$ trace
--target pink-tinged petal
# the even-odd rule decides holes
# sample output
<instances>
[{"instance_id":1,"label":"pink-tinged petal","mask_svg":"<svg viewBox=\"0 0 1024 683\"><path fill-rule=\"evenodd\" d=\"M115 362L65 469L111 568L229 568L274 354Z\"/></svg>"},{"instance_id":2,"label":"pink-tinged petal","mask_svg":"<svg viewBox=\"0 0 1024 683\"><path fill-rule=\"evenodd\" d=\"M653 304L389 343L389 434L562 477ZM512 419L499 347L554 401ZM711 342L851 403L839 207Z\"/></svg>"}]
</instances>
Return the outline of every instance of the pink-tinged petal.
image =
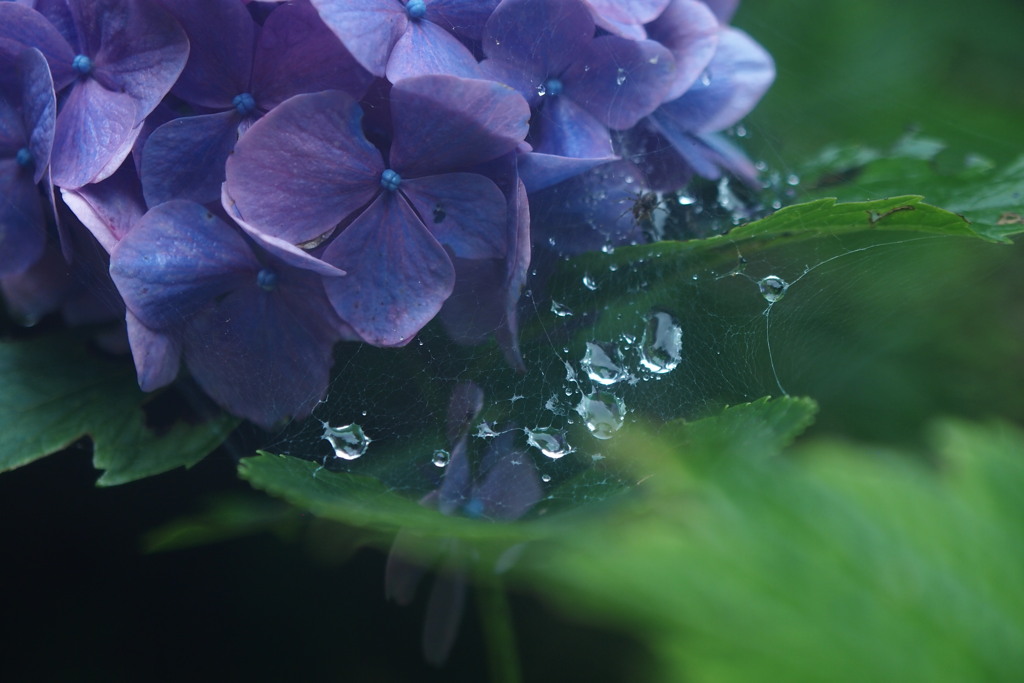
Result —
<instances>
[{"instance_id":1,"label":"pink-tinged petal","mask_svg":"<svg viewBox=\"0 0 1024 683\"><path fill-rule=\"evenodd\" d=\"M455 34L477 40L481 38L486 21L500 2L500 0L428 0L426 4L426 12L425 19Z\"/></svg>"},{"instance_id":2,"label":"pink-tinged petal","mask_svg":"<svg viewBox=\"0 0 1024 683\"><path fill-rule=\"evenodd\" d=\"M41 199L29 169L21 168L14 159L0 159L0 277L22 273L42 257L46 241L46 231Z\"/></svg>"},{"instance_id":3,"label":"pink-tinged petal","mask_svg":"<svg viewBox=\"0 0 1024 683\"><path fill-rule=\"evenodd\" d=\"M357 4L347 0L310 0L325 23L335 34L359 63L375 76L384 76L389 55L394 45L405 31L410 22L404 5L397 0L360 0Z\"/></svg>"},{"instance_id":4,"label":"pink-tinged petal","mask_svg":"<svg viewBox=\"0 0 1024 683\"><path fill-rule=\"evenodd\" d=\"M661 104L672 82L675 66L671 53L663 46L651 40L636 41L610 35L597 38L579 55L579 59L564 76L564 97L570 98L609 128L623 130L631 127Z\"/></svg>"},{"instance_id":5,"label":"pink-tinged petal","mask_svg":"<svg viewBox=\"0 0 1024 683\"><path fill-rule=\"evenodd\" d=\"M145 327L129 309L126 313L127 334L137 373L139 387L147 393L167 385L175 380L180 370L181 344L176 336L157 332Z\"/></svg>"},{"instance_id":6,"label":"pink-tinged petal","mask_svg":"<svg viewBox=\"0 0 1024 683\"><path fill-rule=\"evenodd\" d=\"M534 130L531 134L536 152L544 154L585 159L606 158L614 155L610 133L607 127L584 109L568 98L559 96L546 103L535 118L533 125Z\"/></svg>"},{"instance_id":7,"label":"pink-tinged petal","mask_svg":"<svg viewBox=\"0 0 1024 683\"><path fill-rule=\"evenodd\" d=\"M355 211L369 202L380 189L380 176L384 168L379 151L365 139L361 128L362 110L350 96L340 91L326 91L321 93L298 95L283 103L253 125L238 142L226 165L227 190L244 220L259 230L296 244L308 242L328 233Z\"/></svg>"},{"instance_id":8,"label":"pink-tinged petal","mask_svg":"<svg viewBox=\"0 0 1024 683\"><path fill-rule=\"evenodd\" d=\"M506 201L502 192L491 180L481 175L469 173L452 173L436 176L429 176L402 181L401 190L416 209L427 228L440 243L448 247L457 257L475 259L500 258L505 255Z\"/></svg>"},{"instance_id":9,"label":"pink-tinged petal","mask_svg":"<svg viewBox=\"0 0 1024 683\"><path fill-rule=\"evenodd\" d=\"M487 57L539 69L546 77L557 76L578 58L579 52L587 46L594 34L595 26L588 9L580 0L551 0L544 2L533 0L504 0L493 13L486 23L483 41L483 51Z\"/></svg>"},{"instance_id":10,"label":"pink-tinged petal","mask_svg":"<svg viewBox=\"0 0 1024 683\"><path fill-rule=\"evenodd\" d=\"M213 114L175 119L159 127L149 136L143 149L141 168L142 187L147 205L152 206L174 199L186 199L205 204L218 201L225 175L224 166L237 141L239 116L233 109Z\"/></svg>"},{"instance_id":11,"label":"pink-tinged petal","mask_svg":"<svg viewBox=\"0 0 1024 683\"><path fill-rule=\"evenodd\" d=\"M275 9L267 19L260 33L255 55L255 64L252 76L252 92L259 107L268 111L293 95L335 89L344 91L358 99L364 95L372 80L371 74L359 64L338 38L324 23L310 4L284 4Z\"/></svg>"},{"instance_id":12,"label":"pink-tinged petal","mask_svg":"<svg viewBox=\"0 0 1024 683\"><path fill-rule=\"evenodd\" d=\"M61 187L74 188L99 180L110 164L116 162L111 174L126 156L139 130L133 126L136 119L136 105L132 96L107 90L93 79L82 79L72 87L57 117L51 164L53 183Z\"/></svg>"},{"instance_id":13,"label":"pink-tinged petal","mask_svg":"<svg viewBox=\"0 0 1024 683\"><path fill-rule=\"evenodd\" d=\"M408 28L395 44L386 68L387 78L393 83L406 78L430 74L446 74L468 78L477 78L481 77L476 60L468 49L456 38L440 27L428 21L410 22Z\"/></svg>"},{"instance_id":14,"label":"pink-tinged petal","mask_svg":"<svg viewBox=\"0 0 1024 683\"><path fill-rule=\"evenodd\" d=\"M441 75L430 75L406 79L396 83L391 92L393 139L390 155L391 166L405 177L459 170L494 159L513 150L524 139L529 127L530 112L528 104L516 91L500 83Z\"/></svg>"},{"instance_id":15,"label":"pink-tinged petal","mask_svg":"<svg viewBox=\"0 0 1024 683\"><path fill-rule=\"evenodd\" d=\"M325 288L336 312L367 342L379 346L400 346L409 342L436 314L454 286L454 268L445 250L432 236L405 200L392 193L377 198L371 206L333 241L324 253L324 259L347 272L347 277L325 282Z\"/></svg>"},{"instance_id":16,"label":"pink-tinged petal","mask_svg":"<svg viewBox=\"0 0 1024 683\"><path fill-rule=\"evenodd\" d=\"M27 46L36 48L42 52L50 66L54 82L58 91L74 80L75 76L71 66L75 53L67 41L46 17L29 7L13 2L0 2L0 38L12 40Z\"/></svg>"},{"instance_id":17,"label":"pink-tinged petal","mask_svg":"<svg viewBox=\"0 0 1024 683\"><path fill-rule=\"evenodd\" d=\"M611 33L627 38L637 40L642 40L648 37L644 30L643 24L653 21L666 7L668 0L584 0L590 7L596 24Z\"/></svg>"},{"instance_id":18,"label":"pink-tinged petal","mask_svg":"<svg viewBox=\"0 0 1024 683\"><path fill-rule=\"evenodd\" d=\"M76 190L61 190L63 201L103 247L109 253L146 211L146 205L142 196L142 189L132 164L122 164L121 168L114 174L102 182L88 185Z\"/></svg>"},{"instance_id":19,"label":"pink-tinged petal","mask_svg":"<svg viewBox=\"0 0 1024 683\"><path fill-rule=\"evenodd\" d=\"M163 0L164 6L173 13L189 38L190 48L187 63L172 90L175 95L192 104L218 109L231 108L233 96L249 90L253 61L252 56L258 27L245 7L236 0Z\"/></svg>"},{"instance_id":20,"label":"pink-tinged petal","mask_svg":"<svg viewBox=\"0 0 1024 683\"><path fill-rule=\"evenodd\" d=\"M92 76L110 89L129 94L137 102L135 125L140 124L172 87L185 66L189 51L189 42L184 31L171 14L151 0L135 0L129 3L122 0L89 0L74 3L83 32L83 38L91 38L90 43L98 39L99 44L88 50L96 65Z\"/></svg>"},{"instance_id":21,"label":"pink-tinged petal","mask_svg":"<svg viewBox=\"0 0 1024 683\"><path fill-rule=\"evenodd\" d=\"M664 97L665 101L670 101L682 95L693 85L708 66L716 51L719 37L719 21L707 6L698 0L672 0L665 12L646 28L649 38L660 43L670 50L675 61L675 73L670 87Z\"/></svg>"},{"instance_id":22,"label":"pink-tinged petal","mask_svg":"<svg viewBox=\"0 0 1024 683\"><path fill-rule=\"evenodd\" d=\"M610 156L594 158L580 158L538 153L521 154L518 161L520 176L528 192L535 192L554 185L593 168L619 159L615 156Z\"/></svg>"}]
</instances>

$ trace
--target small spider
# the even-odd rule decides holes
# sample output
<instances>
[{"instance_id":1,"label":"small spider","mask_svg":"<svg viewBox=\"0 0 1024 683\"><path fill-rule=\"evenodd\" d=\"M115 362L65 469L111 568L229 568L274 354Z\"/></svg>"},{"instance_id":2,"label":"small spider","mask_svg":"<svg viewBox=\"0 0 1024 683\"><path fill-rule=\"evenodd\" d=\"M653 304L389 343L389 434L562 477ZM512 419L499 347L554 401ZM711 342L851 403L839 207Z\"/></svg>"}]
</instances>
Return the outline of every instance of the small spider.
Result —
<instances>
[{"instance_id":1,"label":"small spider","mask_svg":"<svg viewBox=\"0 0 1024 683\"><path fill-rule=\"evenodd\" d=\"M651 224L654 220L654 212L659 209L667 211L661 204L662 200L661 196L655 192L639 190L628 197L632 202L631 206L621 213L619 217L620 218L628 213L632 214L634 221L636 225Z\"/></svg>"}]
</instances>

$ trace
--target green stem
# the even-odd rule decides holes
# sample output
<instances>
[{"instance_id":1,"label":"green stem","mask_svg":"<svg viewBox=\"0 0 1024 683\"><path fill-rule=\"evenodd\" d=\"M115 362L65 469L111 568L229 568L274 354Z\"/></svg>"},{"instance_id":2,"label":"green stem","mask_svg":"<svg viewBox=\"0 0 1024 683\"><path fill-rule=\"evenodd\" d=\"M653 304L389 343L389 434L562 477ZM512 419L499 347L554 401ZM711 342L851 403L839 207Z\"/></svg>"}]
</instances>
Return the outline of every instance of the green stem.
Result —
<instances>
[{"instance_id":1,"label":"green stem","mask_svg":"<svg viewBox=\"0 0 1024 683\"><path fill-rule=\"evenodd\" d=\"M485 641L490 672L491 683L520 683L521 676L511 612L502 580L497 575L477 582L476 597Z\"/></svg>"}]
</instances>

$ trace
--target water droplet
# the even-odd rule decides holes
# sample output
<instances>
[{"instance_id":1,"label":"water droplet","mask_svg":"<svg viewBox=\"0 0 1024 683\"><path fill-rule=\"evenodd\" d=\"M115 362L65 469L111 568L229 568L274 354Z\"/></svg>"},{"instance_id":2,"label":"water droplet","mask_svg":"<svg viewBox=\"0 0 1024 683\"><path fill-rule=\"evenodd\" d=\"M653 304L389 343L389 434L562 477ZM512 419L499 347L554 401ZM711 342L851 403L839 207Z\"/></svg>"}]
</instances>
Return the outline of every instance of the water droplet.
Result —
<instances>
[{"instance_id":1,"label":"water droplet","mask_svg":"<svg viewBox=\"0 0 1024 683\"><path fill-rule=\"evenodd\" d=\"M439 468L443 468L447 466L450 460L451 456L449 452L443 449L436 449L432 456L432 464Z\"/></svg>"},{"instance_id":2,"label":"water droplet","mask_svg":"<svg viewBox=\"0 0 1024 683\"><path fill-rule=\"evenodd\" d=\"M334 451L333 459L354 460L365 454L371 441L365 434L361 426L355 423L338 427L333 427L325 423L322 438L329 442ZM332 456L328 456L325 460L330 460Z\"/></svg>"},{"instance_id":3,"label":"water droplet","mask_svg":"<svg viewBox=\"0 0 1024 683\"><path fill-rule=\"evenodd\" d=\"M495 431L490 423L485 421L478 425L475 435L479 438L483 438L487 439L496 437L500 434Z\"/></svg>"},{"instance_id":4,"label":"water droplet","mask_svg":"<svg viewBox=\"0 0 1024 683\"><path fill-rule=\"evenodd\" d=\"M601 251L606 254L614 254L615 250L614 246L610 244L606 244L601 246Z\"/></svg>"},{"instance_id":5,"label":"water droplet","mask_svg":"<svg viewBox=\"0 0 1024 683\"><path fill-rule=\"evenodd\" d=\"M782 299L790 285L786 281L779 277L774 275L769 275L758 282L758 288L764 299L770 303L774 303Z\"/></svg>"},{"instance_id":6,"label":"water droplet","mask_svg":"<svg viewBox=\"0 0 1024 683\"><path fill-rule=\"evenodd\" d=\"M596 282L592 276L589 273L584 275L582 279L582 283L587 290L596 291L598 287Z\"/></svg>"},{"instance_id":7,"label":"water droplet","mask_svg":"<svg viewBox=\"0 0 1024 683\"><path fill-rule=\"evenodd\" d=\"M621 67L617 69L616 80L616 84L621 86L625 82L626 78L626 70Z\"/></svg>"},{"instance_id":8,"label":"water droplet","mask_svg":"<svg viewBox=\"0 0 1024 683\"><path fill-rule=\"evenodd\" d=\"M623 425L626 413L626 408L622 399L608 392L602 391L598 391L583 397L577 407L577 413L582 417L587 428L593 436L599 439L610 439L617 430Z\"/></svg>"},{"instance_id":9,"label":"water droplet","mask_svg":"<svg viewBox=\"0 0 1024 683\"><path fill-rule=\"evenodd\" d=\"M680 363L682 356L682 330L679 324L670 314L663 312L656 312L648 316L641 339L640 350L640 363L647 370L656 374L665 374L675 369Z\"/></svg>"},{"instance_id":10,"label":"water droplet","mask_svg":"<svg viewBox=\"0 0 1024 683\"><path fill-rule=\"evenodd\" d=\"M711 86L711 74L706 70L701 73L700 79L700 83L705 87Z\"/></svg>"},{"instance_id":11,"label":"water droplet","mask_svg":"<svg viewBox=\"0 0 1024 683\"><path fill-rule=\"evenodd\" d=\"M551 476L547 474L543 474L542 476L541 474L541 481L545 483L549 483L551 480Z\"/></svg>"},{"instance_id":12,"label":"water droplet","mask_svg":"<svg viewBox=\"0 0 1024 683\"><path fill-rule=\"evenodd\" d=\"M536 91L537 95L541 97L545 96L547 94L547 90L545 85L546 84L542 83L536 87Z\"/></svg>"},{"instance_id":13,"label":"water droplet","mask_svg":"<svg viewBox=\"0 0 1024 683\"><path fill-rule=\"evenodd\" d=\"M574 451L567 441L565 436L559 429L549 428L524 429L529 445L538 449L546 456L552 459L558 459Z\"/></svg>"},{"instance_id":14,"label":"water droplet","mask_svg":"<svg viewBox=\"0 0 1024 683\"><path fill-rule=\"evenodd\" d=\"M737 125L734 132L737 137L743 138L747 136L748 132L746 128L742 125Z\"/></svg>"},{"instance_id":15,"label":"water droplet","mask_svg":"<svg viewBox=\"0 0 1024 683\"><path fill-rule=\"evenodd\" d=\"M677 203L682 206L688 206L692 205L696 203L696 198L685 194L679 194L676 199Z\"/></svg>"},{"instance_id":16,"label":"water droplet","mask_svg":"<svg viewBox=\"0 0 1024 683\"><path fill-rule=\"evenodd\" d=\"M799 176L793 174L789 174L786 179L786 183L791 186L795 186L799 184L800 180Z\"/></svg>"},{"instance_id":17,"label":"water droplet","mask_svg":"<svg viewBox=\"0 0 1024 683\"><path fill-rule=\"evenodd\" d=\"M593 342L587 342L585 355L581 361L581 367L590 379L597 384L608 386L618 382L624 377L624 372L621 366L621 354L615 346L609 343Z\"/></svg>"},{"instance_id":18,"label":"water droplet","mask_svg":"<svg viewBox=\"0 0 1024 683\"><path fill-rule=\"evenodd\" d=\"M559 317L569 317L573 315L573 311L565 305L552 299L550 309L552 313Z\"/></svg>"},{"instance_id":19,"label":"water droplet","mask_svg":"<svg viewBox=\"0 0 1024 683\"><path fill-rule=\"evenodd\" d=\"M655 65L659 62L659 57L657 56L653 56L655 57L651 57L648 61L650 64Z\"/></svg>"}]
</instances>

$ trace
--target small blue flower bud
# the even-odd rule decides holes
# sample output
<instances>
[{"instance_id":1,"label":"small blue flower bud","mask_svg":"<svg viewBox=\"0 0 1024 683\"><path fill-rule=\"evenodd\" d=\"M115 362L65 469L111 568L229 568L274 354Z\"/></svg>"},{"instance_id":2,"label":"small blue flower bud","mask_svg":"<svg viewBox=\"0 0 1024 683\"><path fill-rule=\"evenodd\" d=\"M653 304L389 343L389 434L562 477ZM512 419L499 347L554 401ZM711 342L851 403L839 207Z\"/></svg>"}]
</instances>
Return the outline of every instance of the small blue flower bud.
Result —
<instances>
[{"instance_id":1,"label":"small blue flower bud","mask_svg":"<svg viewBox=\"0 0 1024 683\"><path fill-rule=\"evenodd\" d=\"M424 17L426 13L426 6L424 0L409 0L406 6L408 17L414 20L418 20Z\"/></svg>"},{"instance_id":2,"label":"small blue flower bud","mask_svg":"<svg viewBox=\"0 0 1024 683\"><path fill-rule=\"evenodd\" d=\"M93 62L89 57L83 54L77 54L72 61L72 69L78 74L82 76L87 76L93 71Z\"/></svg>"},{"instance_id":3,"label":"small blue flower bud","mask_svg":"<svg viewBox=\"0 0 1024 683\"><path fill-rule=\"evenodd\" d=\"M387 169L382 172L380 180L381 187L389 191L393 191L397 190L402 180L400 175L392 169Z\"/></svg>"},{"instance_id":4,"label":"small blue flower bud","mask_svg":"<svg viewBox=\"0 0 1024 683\"><path fill-rule=\"evenodd\" d=\"M34 157L29 149L24 146L17 151L15 158L17 164L23 168L31 168L34 164Z\"/></svg>"},{"instance_id":5,"label":"small blue flower bud","mask_svg":"<svg viewBox=\"0 0 1024 683\"><path fill-rule=\"evenodd\" d=\"M257 283L260 288L266 291L273 291L276 287L278 283L278 276L274 271L264 268L259 271L257 275Z\"/></svg>"},{"instance_id":6,"label":"small blue flower bud","mask_svg":"<svg viewBox=\"0 0 1024 683\"><path fill-rule=\"evenodd\" d=\"M561 80L557 78L549 78L544 85L545 95L554 96L560 95L563 89L563 84Z\"/></svg>"},{"instance_id":7,"label":"small blue flower bud","mask_svg":"<svg viewBox=\"0 0 1024 683\"><path fill-rule=\"evenodd\" d=\"M238 94L234 97L232 103L237 112L242 116L248 116L254 112L256 108L256 104L253 96L248 92Z\"/></svg>"}]
</instances>

